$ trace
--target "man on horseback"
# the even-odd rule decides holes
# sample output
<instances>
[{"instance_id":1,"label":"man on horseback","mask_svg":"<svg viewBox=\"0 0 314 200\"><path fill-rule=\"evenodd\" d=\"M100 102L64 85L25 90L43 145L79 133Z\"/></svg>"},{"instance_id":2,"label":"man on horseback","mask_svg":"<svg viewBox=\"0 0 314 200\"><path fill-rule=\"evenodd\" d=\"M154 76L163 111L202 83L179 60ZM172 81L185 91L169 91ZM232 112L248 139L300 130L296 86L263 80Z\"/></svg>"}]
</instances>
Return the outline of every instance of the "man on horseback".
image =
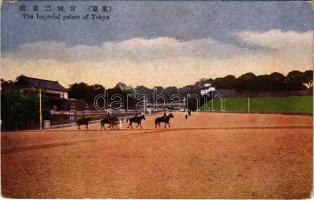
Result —
<instances>
[{"instance_id":1,"label":"man on horseback","mask_svg":"<svg viewBox=\"0 0 314 200\"><path fill-rule=\"evenodd\" d=\"M136 121L138 118L138 111L136 110L134 118Z\"/></svg>"},{"instance_id":2,"label":"man on horseback","mask_svg":"<svg viewBox=\"0 0 314 200\"><path fill-rule=\"evenodd\" d=\"M76 123L78 125L78 129L80 129L80 125L86 125L86 129L88 130L88 125L90 120L91 122L91 117L87 117L89 118L82 118L77 120Z\"/></svg>"},{"instance_id":3,"label":"man on horseback","mask_svg":"<svg viewBox=\"0 0 314 200\"><path fill-rule=\"evenodd\" d=\"M112 123L113 123L114 116L111 115L110 112L107 112L107 118L109 123L109 127L108 128L112 127Z\"/></svg>"},{"instance_id":4,"label":"man on horseback","mask_svg":"<svg viewBox=\"0 0 314 200\"><path fill-rule=\"evenodd\" d=\"M109 124L108 128L110 128L114 129L115 126L116 128L119 123L120 125L120 121L119 118L116 117L110 114L110 112L107 112L107 116L101 120L101 128L104 128L105 130L105 124Z\"/></svg>"},{"instance_id":5,"label":"man on horseback","mask_svg":"<svg viewBox=\"0 0 314 200\"><path fill-rule=\"evenodd\" d=\"M170 118L174 118L173 114L170 112L169 115L164 115L161 117L157 117L155 120L155 128L157 128L157 126L160 127L160 123L163 123L161 122L165 123L165 129L166 127L167 123L169 128L170 126L170 122L169 124ZM163 113L166 114L166 113L167 112Z\"/></svg>"},{"instance_id":6,"label":"man on horseback","mask_svg":"<svg viewBox=\"0 0 314 200\"><path fill-rule=\"evenodd\" d=\"M166 110L165 112L164 110L163 119L164 120L166 120L167 114Z\"/></svg>"},{"instance_id":7,"label":"man on horseback","mask_svg":"<svg viewBox=\"0 0 314 200\"><path fill-rule=\"evenodd\" d=\"M145 120L145 116L143 115L138 116L137 111L135 115L135 116L131 118L127 119L129 120L129 124L128 128L131 127L133 129L132 123L137 123L138 126L136 127L140 126L142 129L141 120Z\"/></svg>"}]
</instances>

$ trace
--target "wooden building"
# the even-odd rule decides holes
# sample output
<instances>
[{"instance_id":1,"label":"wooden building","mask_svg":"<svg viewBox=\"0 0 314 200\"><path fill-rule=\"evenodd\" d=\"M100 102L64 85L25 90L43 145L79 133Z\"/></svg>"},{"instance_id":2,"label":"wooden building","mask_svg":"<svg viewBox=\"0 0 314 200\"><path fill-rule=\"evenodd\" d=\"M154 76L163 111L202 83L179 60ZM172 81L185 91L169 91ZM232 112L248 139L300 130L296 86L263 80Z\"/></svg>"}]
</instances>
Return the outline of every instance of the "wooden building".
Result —
<instances>
[{"instance_id":1,"label":"wooden building","mask_svg":"<svg viewBox=\"0 0 314 200\"><path fill-rule=\"evenodd\" d=\"M43 94L48 97L54 97L64 99L68 99L68 92L66 88L65 88L56 81L34 78L22 75L18 77L17 78L13 86L17 89L22 92L27 91L36 91L40 89L41 89Z\"/></svg>"}]
</instances>

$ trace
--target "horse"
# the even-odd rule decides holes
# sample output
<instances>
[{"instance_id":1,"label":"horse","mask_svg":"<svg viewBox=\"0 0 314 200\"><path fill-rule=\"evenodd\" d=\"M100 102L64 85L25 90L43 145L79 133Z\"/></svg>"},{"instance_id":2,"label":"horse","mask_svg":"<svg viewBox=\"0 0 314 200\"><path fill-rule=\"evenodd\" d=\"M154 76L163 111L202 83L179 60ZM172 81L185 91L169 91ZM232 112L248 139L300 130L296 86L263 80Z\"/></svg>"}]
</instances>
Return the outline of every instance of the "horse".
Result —
<instances>
[{"instance_id":1,"label":"horse","mask_svg":"<svg viewBox=\"0 0 314 200\"><path fill-rule=\"evenodd\" d=\"M145 116L143 115L141 115L141 116L129 118L129 120L128 118L129 124L128 129L131 125L132 130L133 128L132 123L137 123L137 128L139 125L142 129L141 122L143 120L145 120Z\"/></svg>"},{"instance_id":2,"label":"horse","mask_svg":"<svg viewBox=\"0 0 314 200\"><path fill-rule=\"evenodd\" d=\"M117 126L120 122L118 118L116 117L107 117L101 120L101 129L105 129L105 124L109 124L109 125L108 129L110 126L113 130L115 126L116 127L119 129L119 127Z\"/></svg>"},{"instance_id":3,"label":"horse","mask_svg":"<svg viewBox=\"0 0 314 200\"><path fill-rule=\"evenodd\" d=\"M170 118L174 118L173 114L171 113L167 116L159 117L155 119L155 128L157 128L157 124L159 128L160 127L160 123L163 122L165 123L165 129L166 127L167 123L170 128L170 122L169 124Z\"/></svg>"},{"instance_id":4,"label":"horse","mask_svg":"<svg viewBox=\"0 0 314 200\"><path fill-rule=\"evenodd\" d=\"M91 117L86 118L78 119L76 123L78 125L78 129L80 129L80 125L86 125L86 129L88 130L88 125L90 120L91 122Z\"/></svg>"}]
</instances>

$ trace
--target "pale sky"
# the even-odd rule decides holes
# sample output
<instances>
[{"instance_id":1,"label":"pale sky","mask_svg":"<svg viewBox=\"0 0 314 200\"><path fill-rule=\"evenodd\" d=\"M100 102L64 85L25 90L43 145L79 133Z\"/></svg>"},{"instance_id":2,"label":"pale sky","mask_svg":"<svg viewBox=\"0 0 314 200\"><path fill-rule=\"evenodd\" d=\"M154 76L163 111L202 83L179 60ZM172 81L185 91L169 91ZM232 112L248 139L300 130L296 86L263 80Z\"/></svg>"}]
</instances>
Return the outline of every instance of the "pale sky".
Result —
<instances>
[{"instance_id":1,"label":"pale sky","mask_svg":"<svg viewBox=\"0 0 314 200\"><path fill-rule=\"evenodd\" d=\"M267 74L277 71L285 74L293 69L302 71L312 69L313 41L313 11L310 4L303 2L282 2L270 1L266 2L204 1L191 2L187 1L179 1L175 2L167 1L156 2L152 1L139 1L125 2L121 1L93 2L99 6L106 5L112 6L111 18L106 22L97 22L89 20L73 22L24 20L21 16L18 9L21 4L31 6L36 3L40 6L50 5L54 6L61 2L26 2L2 3L2 41L1 78L14 80L18 75L23 74L28 76L58 81L65 86L77 82L98 83L110 88L120 81L132 86L143 85L150 87L157 86L175 86L180 87L194 83L202 78L213 78L232 74L237 76L247 72L252 72L256 74ZM90 2L74 2L80 13L84 13ZM66 2L64 6L69 6L70 2Z\"/></svg>"}]
</instances>

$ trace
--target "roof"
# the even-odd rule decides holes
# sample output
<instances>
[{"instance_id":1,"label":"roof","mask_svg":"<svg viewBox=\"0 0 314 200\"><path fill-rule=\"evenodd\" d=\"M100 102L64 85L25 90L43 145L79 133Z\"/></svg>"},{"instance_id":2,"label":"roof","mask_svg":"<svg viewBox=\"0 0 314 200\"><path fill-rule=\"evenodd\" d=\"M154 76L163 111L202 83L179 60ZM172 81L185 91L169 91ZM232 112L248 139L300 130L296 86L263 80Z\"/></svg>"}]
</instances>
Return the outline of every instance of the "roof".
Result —
<instances>
[{"instance_id":1,"label":"roof","mask_svg":"<svg viewBox=\"0 0 314 200\"><path fill-rule=\"evenodd\" d=\"M41 79L29 77L22 75L18 77L17 77L16 81L14 85L17 86L31 86L40 89L48 89L53 90L60 91L64 92L68 90L58 83L58 81L54 81Z\"/></svg>"}]
</instances>

